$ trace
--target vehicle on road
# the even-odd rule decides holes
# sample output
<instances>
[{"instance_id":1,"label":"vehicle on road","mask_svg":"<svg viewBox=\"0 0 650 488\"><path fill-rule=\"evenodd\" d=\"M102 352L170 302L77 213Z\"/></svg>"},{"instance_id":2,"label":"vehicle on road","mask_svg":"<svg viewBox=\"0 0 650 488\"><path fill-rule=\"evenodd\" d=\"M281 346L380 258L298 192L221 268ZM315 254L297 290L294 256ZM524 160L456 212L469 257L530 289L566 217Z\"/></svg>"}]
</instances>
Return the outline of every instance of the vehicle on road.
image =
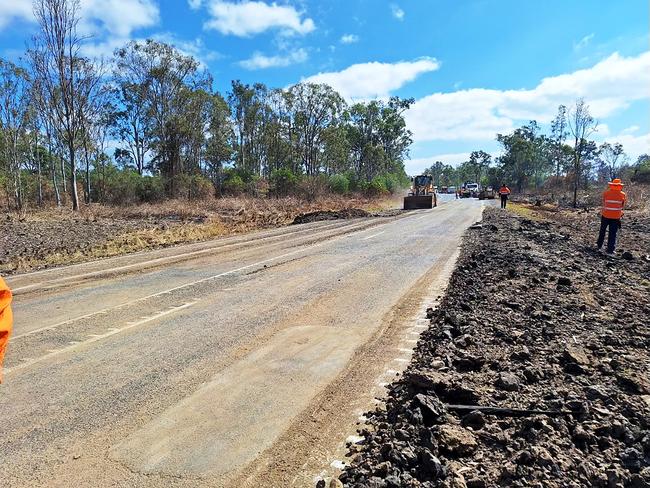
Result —
<instances>
[{"instance_id":1,"label":"vehicle on road","mask_svg":"<svg viewBox=\"0 0 650 488\"><path fill-rule=\"evenodd\" d=\"M455 194L456 192L456 187L454 186L450 186L448 187L447 188L447 192L445 193L451 194Z\"/></svg>"},{"instance_id":2,"label":"vehicle on road","mask_svg":"<svg viewBox=\"0 0 650 488\"><path fill-rule=\"evenodd\" d=\"M428 175L419 175L412 178L412 184L408 196L404 197L404 209L423 209L432 208L437 205L437 199L434 189L432 176Z\"/></svg>"},{"instance_id":3,"label":"vehicle on road","mask_svg":"<svg viewBox=\"0 0 650 488\"><path fill-rule=\"evenodd\" d=\"M469 183L465 183L465 188L467 193L468 192L469 193L469 197L476 198L478 198L480 190L480 185L477 183L471 183L467 182Z\"/></svg>"},{"instance_id":4,"label":"vehicle on road","mask_svg":"<svg viewBox=\"0 0 650 488\"><path fill-rule=\"evenodd\" d=\"M496 193L494 189L490 186L487 187L482 189L481 190L478 195L479 200L490 199L494 199L496 195Z\"/></svg>"}]
</instances>

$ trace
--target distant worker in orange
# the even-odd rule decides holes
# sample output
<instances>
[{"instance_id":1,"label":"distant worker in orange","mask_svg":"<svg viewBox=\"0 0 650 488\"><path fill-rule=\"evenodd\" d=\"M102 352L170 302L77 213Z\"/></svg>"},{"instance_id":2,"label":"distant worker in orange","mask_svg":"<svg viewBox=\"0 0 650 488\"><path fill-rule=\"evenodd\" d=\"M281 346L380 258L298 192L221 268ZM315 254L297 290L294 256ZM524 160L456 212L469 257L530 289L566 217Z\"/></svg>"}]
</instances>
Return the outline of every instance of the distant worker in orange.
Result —
<instances>
[{"instance_id":1,"label":"distant worker in orange","mask_svg":"<svg viewBox=\"0 0 650 488\"><path fill-rule=\"evenodd\" d=\"M13 323L12 311L10 305L12 297L11 291L2 278L0 276L0 384L2 381L2 367L8 340L12 330L12 321Z\"/></svg>"},{"instance_id":2,"label":"distant worker in orange","mask_svg":"<svg viewBox=\"0 0 650 488\"><path fill-rule=\"evenodd\" d=\"M501 208L505 210L508 198L508 197L511 193L511 190L507 187L505 183L502 183L502 184L498 192L500 196L501 202Z\"/></svg>"},{"instance_id":3,"label":"distant worker in orange","mask_svg":"<svg viewBox=\"0 0 650 488\"><path fill-rule=\"evenodd\" d=\"M621 219L623 215L623 211L626 201L626 194L622 191L624 186L619 178L617 178L608 183L608 189L603 192L602 200L601 221L600 230L596 248L600 250L603 245L606 231L609 229L608 233L607 254L613 254L615 249L616 243L617 233L621 226Z\"/></svg>"}]
</instances>

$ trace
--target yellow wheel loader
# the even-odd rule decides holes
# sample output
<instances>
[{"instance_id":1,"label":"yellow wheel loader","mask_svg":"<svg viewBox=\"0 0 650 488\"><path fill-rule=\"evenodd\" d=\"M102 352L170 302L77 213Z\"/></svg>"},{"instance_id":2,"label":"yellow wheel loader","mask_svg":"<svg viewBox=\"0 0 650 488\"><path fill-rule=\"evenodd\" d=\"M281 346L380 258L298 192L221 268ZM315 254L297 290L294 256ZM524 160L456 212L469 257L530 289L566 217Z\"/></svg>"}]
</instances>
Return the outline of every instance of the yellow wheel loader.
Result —
<instances>
[{"instance_id":1,"label":"yellow wheel loader","mask_svg":"<svg viewBox=\"0 0 650 488\"><path fill-rule=\"evenodd\" d=\"M408 196L404 197L404 210L417 209L430 209L437 205L437 200L433 185L433 177L426 175L419 175L412 178L412 184Z\"/></svg>"}]
</instances>

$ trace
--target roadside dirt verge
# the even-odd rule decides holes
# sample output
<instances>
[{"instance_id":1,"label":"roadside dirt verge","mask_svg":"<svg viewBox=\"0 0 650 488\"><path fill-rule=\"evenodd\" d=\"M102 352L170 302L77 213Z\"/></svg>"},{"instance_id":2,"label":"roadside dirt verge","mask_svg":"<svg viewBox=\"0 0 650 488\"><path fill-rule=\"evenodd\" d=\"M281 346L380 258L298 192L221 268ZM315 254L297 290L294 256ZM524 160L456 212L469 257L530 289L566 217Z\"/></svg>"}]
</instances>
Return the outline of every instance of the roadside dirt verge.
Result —
<instances>
[{"instance_id":1,"label":"roadside dirt verge","mask_svg":"<svg viewBox=\"0 0 650 488\"><path fill-rule=\"evenodd\" d=\"M131 207L111 207L92 205L77 213L64 209L49 209L20 217L13 214L4 214L0 220L0 271L3 275L121 255L144 250L200 241L258 230L284 226L301 219L305 222L335 218L348 218L369 216L371 212L384 212L397 204L390 199L376 199L329 197L308 202L292 198L273 199L229 198L199 202L178 201L155 205L142 205Z\"/></svg>"},{"instance_id":2,"label":"roadside dirt verge","mask_svg":"<svg viewBox=\"0 0 650 488\"><path fill-rule=\"evenodd\" d=\"M536 213L525 207L513 207L512 212L486 209L483 222L468 230L460 258L440 307L428 311L432 326L421 335L412 362L401 379L390 385L387 403L368 415L369 423L360 433L364 440L350 447L351 466L339 478L349 487L464 487L477 488L499 486L590 487L650 487L650 220L647 215L626 215L618 258L608 258L593 250L597 221L597 215L556 212Z\"/></svg>"}]
</instances>

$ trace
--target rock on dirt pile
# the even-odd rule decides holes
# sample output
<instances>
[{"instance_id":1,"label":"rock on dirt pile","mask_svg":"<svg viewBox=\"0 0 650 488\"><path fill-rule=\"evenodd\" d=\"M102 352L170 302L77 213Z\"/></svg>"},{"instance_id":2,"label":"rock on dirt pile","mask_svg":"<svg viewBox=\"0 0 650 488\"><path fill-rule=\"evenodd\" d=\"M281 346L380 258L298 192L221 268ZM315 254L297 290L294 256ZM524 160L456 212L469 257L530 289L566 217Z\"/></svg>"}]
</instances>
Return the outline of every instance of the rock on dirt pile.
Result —
<instances>
[{"instance_id":1,"label":"rock on dirt pile","mask_svg":"<svg viewBox=\"0 0 650 488\"><path fill-rule=\"evenodd\" d=\"M550 221L534 221L495 209L487 209L482 224L469 229L458 265L439 309L429 310L430 328L421 335L412 363L402 377L390 386L386 405L369 414L369 424L361 432L365 440L350 448L351 465L339 478L349 487L463 487L476 488L502 486L577 487L650 487L650 282L646 279L650 264L641 260L608 259L585 246L582 228L573 228ZM648 239L650 229L640 229Z\"/></svg>"}]
</instances>

